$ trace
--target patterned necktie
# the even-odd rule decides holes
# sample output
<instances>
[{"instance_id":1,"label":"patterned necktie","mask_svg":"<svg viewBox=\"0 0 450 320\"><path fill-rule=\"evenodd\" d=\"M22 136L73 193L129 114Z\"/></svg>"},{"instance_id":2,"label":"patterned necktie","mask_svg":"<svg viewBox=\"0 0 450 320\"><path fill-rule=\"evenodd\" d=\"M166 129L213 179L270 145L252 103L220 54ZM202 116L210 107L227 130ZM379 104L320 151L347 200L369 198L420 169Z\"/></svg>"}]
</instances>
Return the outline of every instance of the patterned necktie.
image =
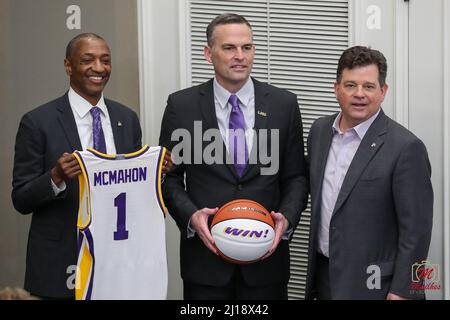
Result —
<instances>
[{"instance_id":1,"label":"patterned necktie","mask_svg":"<svg viewBox=\"0 0 450 320\"><path fill-rule=\"evenodd\" d=\"M93 148L98 151L102 153L106 153L106 145L104 133L102 127L101 118L100 116L101 112L100 108L96 107L92 107L90 111L92 115L93 121Z\"/></svg>"},{"instance_id":2,"label":"patterned necktie","mask_svg":"<svg viewBox=\"0 0 450 320\"><path fill-rule=\"evenodd\" d=\"M230 95L229 101L232 106L230 117L229 126L229 141L230 153L233 157L233 163L237 174L240 179L245 169L248 159L248 153L246 144L245 133L245 121L244 116L241 109L239 106L238 96L234 95Z\"/></svg>"}]
</instances>

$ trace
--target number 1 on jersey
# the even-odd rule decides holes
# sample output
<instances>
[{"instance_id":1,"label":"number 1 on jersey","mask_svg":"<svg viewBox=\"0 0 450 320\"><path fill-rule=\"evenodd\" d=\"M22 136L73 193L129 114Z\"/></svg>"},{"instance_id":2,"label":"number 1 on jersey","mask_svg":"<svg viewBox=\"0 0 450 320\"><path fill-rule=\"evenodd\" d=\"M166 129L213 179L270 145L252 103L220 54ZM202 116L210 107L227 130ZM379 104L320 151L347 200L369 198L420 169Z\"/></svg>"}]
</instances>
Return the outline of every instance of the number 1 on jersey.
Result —
<instances>
[{"instance_id":1,"label":"number 1 on jersey","mask_svg":"<svg viewBox=\"0 0 450 320\"><path fill-rule=\"evenodd\" d=\"M114 200L114 204L116 208L117 206L117 216L118 214L117 223L117 231L114 232L114 240L124 240L128 239L128 232L126 229L126 193L120 193Z\"/></svg>"}]
</instances>

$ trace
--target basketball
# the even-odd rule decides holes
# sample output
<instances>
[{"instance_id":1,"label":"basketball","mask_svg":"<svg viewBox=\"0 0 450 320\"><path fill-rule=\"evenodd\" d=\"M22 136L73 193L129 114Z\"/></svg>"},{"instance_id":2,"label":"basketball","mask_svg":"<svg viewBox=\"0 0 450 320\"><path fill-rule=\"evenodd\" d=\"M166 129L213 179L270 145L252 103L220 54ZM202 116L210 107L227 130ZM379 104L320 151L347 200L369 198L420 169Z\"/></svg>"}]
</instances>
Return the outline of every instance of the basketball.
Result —
<instances>
[{"instance_id":1,"label":"basketball","mask_svg":"<svg viewBox=\"0 0 450 320\"><path fill-rule=\"evenodd\" d=\"M269 212L263 206L256 202L251 200L239 199L230 202L222 206L215 215L212 221L211 228L211 233L221 257L230 262L238 264L248 264L257 261L266 254L272 245L275 237L274 222Z\"/></svg>"}]
</instances>

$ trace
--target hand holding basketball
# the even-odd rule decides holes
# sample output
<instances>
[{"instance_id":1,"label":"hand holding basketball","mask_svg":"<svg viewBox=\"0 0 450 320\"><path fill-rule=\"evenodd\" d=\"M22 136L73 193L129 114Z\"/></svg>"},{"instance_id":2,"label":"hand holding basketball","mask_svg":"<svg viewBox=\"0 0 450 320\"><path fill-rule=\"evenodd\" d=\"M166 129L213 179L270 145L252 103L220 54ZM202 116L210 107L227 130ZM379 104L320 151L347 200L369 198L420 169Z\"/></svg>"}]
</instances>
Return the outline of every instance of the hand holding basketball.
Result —
<instances>
[{"instance_id":1,"label":"hand holding basketball","mask_svg":"<svg viewBox=\"0 0 450 320\"><path fill-rule=\"evenodd\" d=\"M263 260L271 256L278 246L284 233L286 232L289 227L289 223L287 219L284 216L284 215L278 212L276 213L272 211L271 215L275 223L275 236L274 241L271 247L267 253L262 259Z\"/></svg>"},{"instance_id":2,"label":"hand holding basketball","mask_svg":"<svg viewBox=\"0 0 450 320\"><path fill-rule=\"evenodd\" d=\"M260 260L268 251L272 247L275 235L275 225L272 217L268 211L260 204L254 201L246 199L239 199L227 203L221 207L214 217L211 226L211 232L212 236L215 240L215 244L221 257L229 262L239 264L244 264L253 263Z\"/></svg>"},{"instance_id":3,"label":"hand holding basketball","mask_svg":"<svg viewBox=\"0 0 450 320\"><path fill-rule=\"evenodd\" d=\"M217 255L218 254L217 250L215 246L215 242L210 232L208 225L208 220L209 216L214 215L218 210L218 208L211 209L207 208L204 208L197 211L192 215L191 220L191 226L196 232L205 245L210 250Z\"/></svg>"}]
</instances>

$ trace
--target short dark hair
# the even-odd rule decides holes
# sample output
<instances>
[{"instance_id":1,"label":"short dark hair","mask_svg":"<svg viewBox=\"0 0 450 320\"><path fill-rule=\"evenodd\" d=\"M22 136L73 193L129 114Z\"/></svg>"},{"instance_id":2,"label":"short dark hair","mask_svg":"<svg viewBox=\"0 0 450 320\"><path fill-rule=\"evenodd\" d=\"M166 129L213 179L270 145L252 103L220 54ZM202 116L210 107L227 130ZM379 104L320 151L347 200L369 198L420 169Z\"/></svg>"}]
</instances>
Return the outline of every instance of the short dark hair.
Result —
<instances>
[{"instance_id":1,"label":"short dark hair","mask_svg":"<svg viewBox=\"0 0 450 320\"><path fill-rule=\"evenodd\" d=\"M106 42L102 37L94 33L83 33L74 37L68 44L66 48L66 59L70 59L72 55L76 45L80 40L87 39L93 39L102 40Z\"/></svg>"},{"instance_id":2,"label":"short dark hair","mask_svg":"<svg viewBox=\"0 0 450 320\"><path fill-rule=\"evenodd\" d=\"M212 46L213 42L213 34L216 27L220 25L233 24L246 24L251 30L252 28L250 24L246 18L240 15L232 13L225 13L218 16L211 21L206 30L207 42L209 46Z\"/></svg>"},{"instance_id":3,"label":"short dark hair","mask_svg":"<svg viewBox=\"0 0 450 320\"><path fill-rule=\"evenodd\" d=\"M379 75L379 83L381 87L385 85L386 81L387 71L387 62L385 57L380 51L372 49L368 47L362 46L355 46L345 50L342 54L339 60L336 77L336 81L339 83L342 77L342 73L344 69L352 69L356 67L362 67L374 64L378 67Z\"/></svg>"}]
</instances>

